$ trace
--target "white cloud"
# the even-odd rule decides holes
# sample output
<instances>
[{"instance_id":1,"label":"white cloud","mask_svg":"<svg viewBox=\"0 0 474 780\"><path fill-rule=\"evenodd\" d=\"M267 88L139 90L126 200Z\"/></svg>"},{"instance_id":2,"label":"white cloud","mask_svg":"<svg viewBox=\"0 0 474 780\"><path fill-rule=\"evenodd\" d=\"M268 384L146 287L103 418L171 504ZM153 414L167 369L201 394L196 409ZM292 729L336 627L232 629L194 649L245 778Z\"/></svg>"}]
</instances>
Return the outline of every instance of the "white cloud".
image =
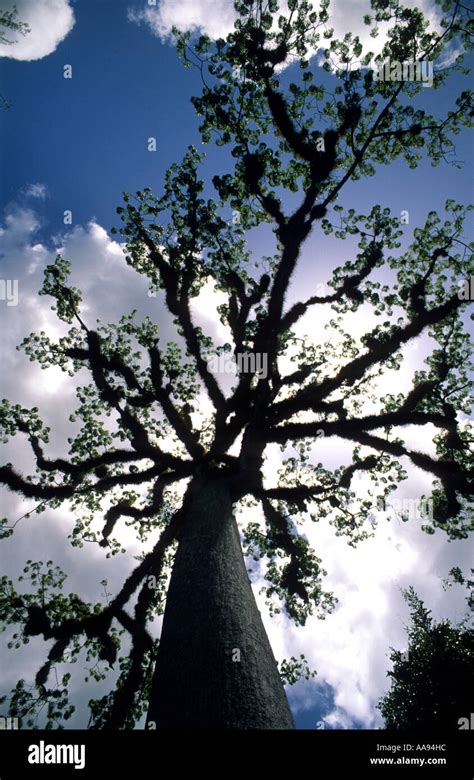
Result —
<instances>
[{"instance_id":1,"label":"white cloud","mask_svg":"<svg viewBox=\"0 0 474 780\"><path fill-rule=\"evenodd\" d=\"M18 12L16 19L29 25L30 31L25 35L5 29L5 37L15 43L7 44L0 44L0 57L6 57L22 61L38 60L54 52L72 29L75 23L73 10L68 0L5 0L2 4L2 10L11 10L15 5Z\"/></svg>"},{"instance_id":2,"label":"white cloud","mask_svg":"<svg viewBox=\"0 0 474 780\"><path fill-rule=\"evenodd\" d=\"M156 36L165 39L171 34L174 25L182 31L203 32L214 38L225 37L233 28L234 20L236 16L232 0L174 0L159 0L156 6L149 5L142 10L130 9L128 15L130 21L147 24Z\"/></svg>"},{"instance_id":3,"label":"white cloud","mask_svg":"<svg viewBox=\"0 0 474 780\"><path fill-rule=\"evenodd\" d=\"M31 183L25 187L24 192L25 196L41 200L45 199L47 195L47 188L45 184L41 183Z\"/></svg>"},{"instance_id":4,"label":"white cloud","mask_svg":"<svg viewBox=\"0 0 474 780\"><path fill-rule=\"evenodd\" d=\"M31 242L32 238L40 226L39 220L34 211L29 208L23 208L15 204L8 207L5 217L4 227L0 227L0 260L10 263L12 268L22 267L24 263L28 261L32 262L36 258L37 249L33 249Z\"/></svg>"}]
</instances>

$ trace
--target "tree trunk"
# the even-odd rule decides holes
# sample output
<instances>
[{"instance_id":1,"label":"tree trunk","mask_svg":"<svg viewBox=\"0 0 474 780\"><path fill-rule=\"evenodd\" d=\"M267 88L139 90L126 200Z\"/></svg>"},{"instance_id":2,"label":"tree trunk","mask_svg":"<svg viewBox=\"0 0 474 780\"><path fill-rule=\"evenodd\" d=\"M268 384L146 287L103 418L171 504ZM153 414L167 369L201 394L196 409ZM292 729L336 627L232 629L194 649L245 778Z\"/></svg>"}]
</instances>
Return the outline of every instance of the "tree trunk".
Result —
<instances>
[{"instance_id":1,"label":"tree trunk","mask_svg":"<svg viewBox=\"0 0 474 780\"><path fill-rule=\"evenodd\" d=\"M223 478L195 478L185 499L186 510L166 601L161 638L152 686L147 725L153 722L156 728L293 729L294 724L272 651L253 594L244 561L229 488Z\"/></svg>"}]
</instances>

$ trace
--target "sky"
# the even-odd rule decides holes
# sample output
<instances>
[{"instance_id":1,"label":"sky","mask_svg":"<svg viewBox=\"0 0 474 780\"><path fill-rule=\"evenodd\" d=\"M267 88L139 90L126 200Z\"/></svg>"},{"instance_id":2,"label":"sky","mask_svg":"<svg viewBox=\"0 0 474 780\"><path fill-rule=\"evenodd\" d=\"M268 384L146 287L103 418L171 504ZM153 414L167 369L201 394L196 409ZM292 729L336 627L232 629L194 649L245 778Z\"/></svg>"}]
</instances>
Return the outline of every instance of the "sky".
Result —
<instances>
[{"instance_id":1,"label":"sky","mask_svg":"<svg viewBox=\"0 0 474 780\"><path fill-rule=\"evenodd\" d=\"M0 300L2 365L1 396L40 408L44 420L53 427L51 447L59 452L69 434L67 420L74 403L74 383L55 369L43 372L13 347L34 329L58 335L63 332L46 299L37 297L44 268L60 250L72 262L74 283L82 289L87 319L111 322L134 307L154 318L173 337L159 297L148 297L146 283L125 264L121 247L109 230L120 223L115 212L123 192L151 187L159 194L166 168L181 159L191 142L207 154L203 169L207 177L226 170L226 152L202 145L190 96L201 93L200 75L195 69L183 69L169 36L173 25L217 37L227 34L233 23L232 3L225 0L157 0L156 5L134 0L16 0L19 18L28 22L32 31L9 46L0 44L0 92L11 108L0 112L0 278L19 282L17 306ZM417 517L406 523L394 517L377 522L376 535L353 550L326 525L306 523L304 529L329 572L325 584L340 599L337 609L324 621L311 617L304 628L294 628L283 614L269 618L256 574L254 591L277 659L305 654L317 677L287 690L297 728L370 728L382 725L375 704L387 689L390 647L403 650L408 613L400 591L412 584L436 617L458 620L464 615L464 594L459 590L444 591L440 582L454 564L468 570L469 544L448 541L440 531L427 537ZM411 218L405 241L432 209L442 212L445 199L472 200L472 146L463 132L455 141L461 169L445 164L433 169L426 160L413 172L402 161L381 169L370 180L350 183L344 191L341 205L389 206L396 214L408 209ZM2 571L13 577L25 559L51 558L69 572L68 587L93 600L101 600L100 580L106 577L112 593L132 566L141 546L127 537L129 554L106 562L101 548L72 549L65 540L73 521L66 507L20 523L14 536L2 544ZM334 255L324 259L316 237L304 249L288 300L307 295L308 285L325 284ZM43 657L44 643L35 640L19 652L1 658L9 662L3 688L6 692L19 676L32 677ZM333 25L338 35L350 30L368 34L359 21L369 8L366 0L335 0ZM226 337L214 314L217 297L208 286L194 308L196 317L217 340ZM413 370L421 367L428 344L422 339L406 347L406 368L396 379L399 391L410 388ZM457 75L442 92L425 89L420 98L426 108L449 107L462 86ZM72 698L79 707L68 725L83 728L87 723L86 702L97 693L77 680ZM430 487L426 475L413 470L397 495L403 499L415 499ZM27 449L17 438L6 447L6 460L19 463L22 472L33 466ZM13 494L3 494L2 514L18 518L30 507ZM336 466L344 461L340 445L327 442L326 458ZM278 447L268 449L266 473L275 475L280 459ZM252 251L265 253L265 239L255 239ZM313 324L307 320L300 326L316 338ZM416 443L417 431L406 431L408 442ZM148 150L148 139L156 137L156 153ZM312 61L322 80L329 78L317 67L317 53ZM64 225L64 212L72 212L72 224ZM432 15L432 5L426 0L420 6ZM14 4L0 0L0 10ZM256 510L245 510L248 520Z\"/></svg>"}]
</instances>

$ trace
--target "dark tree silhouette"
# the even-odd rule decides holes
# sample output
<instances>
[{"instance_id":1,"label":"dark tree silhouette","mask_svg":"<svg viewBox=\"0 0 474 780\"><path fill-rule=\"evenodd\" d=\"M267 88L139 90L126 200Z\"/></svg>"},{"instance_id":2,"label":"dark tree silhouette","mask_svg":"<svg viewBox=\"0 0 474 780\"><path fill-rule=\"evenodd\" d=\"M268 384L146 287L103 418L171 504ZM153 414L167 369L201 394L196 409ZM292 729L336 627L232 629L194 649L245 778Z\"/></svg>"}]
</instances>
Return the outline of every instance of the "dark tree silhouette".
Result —
<instances>
[{"instance_id":1,"label":"dark tree silhouette","mask_svg":"<svg viewBox=\"0 0 474 780\"><path fill-rule=\"evenodd\" d=\"M411 623L407 630L408 640L407 652L392 651L391 658L394 667L387 673L391 678L391 687L378 706L384 718L386 727L392 729L439 729L451 731L459 729L463 718L469 719L472 708L472 699L470 687L474 674L474 631L464 623L455 626L448 620L435 622L422 601L410 587L403 595L410 607Z\"/></svg>"},{"instance_id":2,"label":"dark tree silhouette","mask_svg":"<svg viewBox=\"0 0 474 780\"><path fill-rule=\"evenodd\" d=\"M407 250L399 253L400 219L378 205L363 215L336 204L342 188L400 157L415 168L424 150L435 165L453 149L452 135L468 124L472 96L464 90L439 118L415 107L421 83L376 81L358 37L332 38L326 0L316 12L307 1L291 0L289 17L279 17L276 1L237 1L238 22L226 42L178 36L180 56L199 67L206 86L193 102L202 119L202 140L231 148L232 171L214 178L208 195L198 173L202 157L192 147L168 172L161 198L147 188L133 196L125 192L121 213L128 263L161 294L177 328L177 343L163 343L153 321L125 314L117 324L92 328L81 312L81 293L68 281L69 263L61 257L46 269L42 294L52 296L60 320L73 326L56 344L40 332L25 339L22 348L45 368L55 364L72 375L90 373L93 382L78 389L80 432L71 438L68 457L47 457L48 432L37 411L3 401L2 419L6 437L22 433L32 446L37 474L25 477L9 463L0 469L2 484L37 503L37 512L66 503L79 517L72 535L73 545L94 540L112 554L121 551L113 531L124 519L142 538L156 541L106 607L86 603L76 594L57 594L65 576L53 564L27 563L27 574L38 589L19 595L12 581L3 577L3 620L21 625L12 644L40 635L53 642L46 662L37 674L34 694L20 680L11 697L10 712L23 716L48 701L50 722L73 711L67 703L67 675L51 689L53 665L76 658L84 641L90 657L113 665L124 647L117 685L110 695L90 703L94 728L129 728L148 710L148 727L292 728L292 717L248 578L233 510L248 497L262 505L265 521L243 526L244 551L266 563L267 595L274 610L282 609L299 625L315 610L324 617L335 601L323 588L322 561L297 529L299 515L308 510L316 521L326 518L352 545L367 536L367 517L375 500L384 500L404 476L400 458L433 476L433 513L424 528L441 528L452 538L466 537L469 526L468 430L458 425L458 411L468 412L466 365L469 346L462 313L468 303L459 294L459 282L470 275L462 225L467 209L448 201L445 222L432 211ZM456 3L446 3L441 33L430 31L420 11L385 0L374 0L369 26L388 19L393 26L379 59L434 60L452 43L468 45L467 13ZM291 303L289 288L301 250L312 231L354 241L354 259L334 269L328 281L334 292ZM408 393L377 394L376 380L386 369L401 369L405 344L428 332L436 345ZM218 348L193 320L192 301L209 278L226 297L219 314L233 342ZM210 365L228 355L268 359L268 372L240 371L233 387L227 390ZM333 310L327 341L299 340L293 330L305 313ZM420 437L435 426L436 457L406 444L401 434L407 425L420 427ZM330 436L347 444L346 464L332 470L323 466L318 456ZM276 442L286 450L278 480L269 485L262 474L267 446ZM246 234L261 227L275 252L257 263L246 243ZM359 341L348 331L350 318L371 312L383 316ZM327 71L339 70L321 80L310 53L324 44ZM358 502L351 483L361 472L372 481L368 497ZM167 590L160 646L149 633L150 621L162 611ZM435 72L433 85L439 89L458 64ZM282 70L284 60L293 60L297 68ZM204 395L213 409L205 420ZM103 517L101 534L93 529L98 517ZM382 285L380 268L392 281ZM6 520L3 535L13 533ZM93 676L105 674L100 663Z\"/></svg>"}]
</instances>

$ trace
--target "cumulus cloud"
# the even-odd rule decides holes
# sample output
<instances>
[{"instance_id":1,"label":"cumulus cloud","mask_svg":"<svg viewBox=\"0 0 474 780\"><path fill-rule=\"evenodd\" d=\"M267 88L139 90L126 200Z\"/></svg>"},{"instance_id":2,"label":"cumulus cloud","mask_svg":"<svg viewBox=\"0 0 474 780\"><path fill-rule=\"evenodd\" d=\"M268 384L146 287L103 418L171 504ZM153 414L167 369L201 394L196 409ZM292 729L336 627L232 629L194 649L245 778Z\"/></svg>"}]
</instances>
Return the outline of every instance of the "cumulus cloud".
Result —
<instances>
[{"instance_id":1,"label":"cumulus cloud","mask_svg":"<svg viewBox=\"0 0 474 780\"><path fill-rule=\"evenodd\" d=\"M225 37L233 28L235 17L235 12L232 0L174 0L158 0L157 4L148 6L143 9L129 9L128 16L130 21L147 24L153 33L162 39L166 39L171 33L174 26L183 31L202 32L213 38Z\"/></svg>"},{"instance_id":2,"label":"cumulus cloud","mask_svg":"<svg viewBox=\"0 0 474 780\"><path fill-rule=\"evenodd\" d=\"M24 189L24 193L26 197L28 197L40 200L44 200L47 195L47 188L45 184L41 183L32 183L27 185Z\"/></svg>"},{"instance_id":3,"label":"cumulus cloud","mask_svg":"<svg viewBox=\"0 0 474 780\"><path fill-rule=\"evenodd\" d=\"M33 210L16 204L11 204L6 211L3 228L0 225L0 260L6 262L9 270L21 268L32 261L35 248L32 238L40 226L40 220ZM2 265L2 277L6 272L5 266Z\"/></svg>"},{"instance_id":4,"label":"cumulus cloud","mask_svg":"<svg viewBox=\"0 0 474 780\"><path fill-rule=\"evenodd\" d=\"M158 306L156 300L148 298L146 281L125 264L122 246L110 238L105 229L93 220L86 226L77 225L47 244L36 240L42 221L34 209L14 202L7 207L3 222L0 226L0 257L2 278L18 278L20 290L20 304L17 312L0 310L0 319L6 318L3 325L11 330L18 319L18 327L25 334L31 323L33 329L39 317L46 318L51 302L47 299L38 299L37 293L41 286L45 266L54 261L56 254L61 253L72 264L72 283L83 291L83 308L92 322L97 318L111 322L119 314L130 311L134 306L149 313ZM51 328L56 321L54 315L51 319ZM28 192L29 186L22 192Z\"/></svg>"},{"instance_id":5,"label":"cumulus cloud","mask_svg":"<svg viewBox=\"0 0 474 780\"><path fill-rule=\"evenodd\" d=\"M0 43L0 57L5 57L21 61L29 61L41 59L54 52L72 29L75 23L74 13L69 0L5 0L2 4L2 10L7 11L11 10L16 6L18 12L16 20L27 23L30 29L25 35L5 29L5 37L14 43Z\"/></svg>"}]
</instances>

